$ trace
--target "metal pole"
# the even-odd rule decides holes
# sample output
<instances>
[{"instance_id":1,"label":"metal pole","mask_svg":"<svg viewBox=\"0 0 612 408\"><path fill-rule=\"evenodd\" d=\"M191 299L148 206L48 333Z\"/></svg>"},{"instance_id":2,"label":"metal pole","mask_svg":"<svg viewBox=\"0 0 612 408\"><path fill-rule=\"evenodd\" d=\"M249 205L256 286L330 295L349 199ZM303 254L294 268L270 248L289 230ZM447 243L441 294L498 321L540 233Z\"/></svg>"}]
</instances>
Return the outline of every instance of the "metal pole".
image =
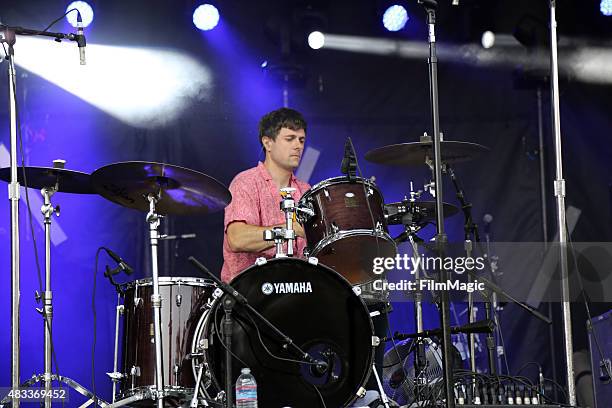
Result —
<instances>
[{"instance_id":1,"label":"metal pole","mask_svg":"<svg viewBox=\"0 0 612 408\"><path fill-rule=\"evenodd\" d=\"M436 12L437 2L432 0L419 0L424 6L427 13L429 53L429 63L430 99L432 111L433 143L436 204L436 223L437 230L436 243L439 256L443 258L447 243L447 237L444 230L442 175L441 139L439 117L437 68L436 39L435 32ZM446 408L455 408L454 385L451 357L451 343L449 293L443 289L440 293L440 319L442 335L443 365L446 404ZM439 272L440 282L447 282L449 273L442 267Z\"/></svg>"},{"instance_id":2,"label":"metal pole","mask_svg":"<svg viewBox=\"0 0 612 408\"><path fill-rule=\"evenodd\" d=\"M52 300L51 277L51 218L55 210L51 203L51 197L55 192L55 188L45 188L41 190L44 199L44 203L41 209L41 211L44 216L45 240L45 290L43 298L43 313L44 333L44 380L46 395L44 403L46 408L51 408L51 401L50 394L52 383L52 329L53 311Z\"/></svg>"},{"instance_id":3,"label":"metal pole","mask_svg":"<svg viewBox=\"0 0 612 408\"><path fill-rule=\"evenodd\" d=\"M158 258L157 260L159 234L157 230L160 223L160 217L156 212L155 207L158 199L154 194L149 194L148 199L150 203L150 211L147 216L147 221L150 227L151 258L152 266L153 293L151 297L154 326L155 357L156 377L156 399L158 408L164 408L163 400L164 394L163 362L162 351L161 320L161 312L162 300L159 291Z\"/></svg>"},{"instance_id":4,"label":"metal pole","mask_svg":"<svg viewBox=\"0 0 612 408\"><path fill-rule=\"evenodd\" d=\"M558 70L557 41L556 0L550 0L551 77L552 119L555 149L556 179L554 183L554 194L556 198L558 218L559 248L562 279L561 278L562 294L562 313L566 366L568 397L568 403L572 406L576 406L576 392L574 380L572 331L569 286L569 278L567 244L567 232L565 198L565 181L563 177L562 150L560 124L560 112Z\"/></svg>"},{"instance_id":5,"label":"metal pole","mask_svg":"<svg viewBox=\"0 0 612 408\"><path fill-rule=\"evenodd\" d=\"M17 176L17 119L15 86L16 88L16 76L14 60L14 54L15 34L10 30L5 30L5 37L8 44L8 78L10 122L10 155L11 181L9 185L9 198L11 205L11 325L11 362L12 368L11 377L13 390L17 390L20 385L20 258L19 235L19 199L20 187ZM20 404L19 398L12 398L12 407L18 408Z\"/></svg>"}]
</instances>

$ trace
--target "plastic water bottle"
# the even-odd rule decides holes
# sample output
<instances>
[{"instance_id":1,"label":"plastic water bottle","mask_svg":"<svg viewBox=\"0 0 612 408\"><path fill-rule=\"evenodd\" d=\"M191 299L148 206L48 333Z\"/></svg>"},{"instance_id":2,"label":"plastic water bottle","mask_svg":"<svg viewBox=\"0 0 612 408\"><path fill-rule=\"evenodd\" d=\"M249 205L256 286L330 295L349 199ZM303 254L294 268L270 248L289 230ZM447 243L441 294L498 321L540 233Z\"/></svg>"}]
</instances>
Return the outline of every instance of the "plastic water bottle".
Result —
<instances>
[{"instance_id":1,"label":"plastic water bottle","mask_svg":"<svg viewBox=\"0 0 612 408\"><path fill-rule=\"evenodd\" d=\"M257 397L257 385L254 377L249 368L243 368L236 382L236 408L258 408Z\"/></svg>"}]
</instances>

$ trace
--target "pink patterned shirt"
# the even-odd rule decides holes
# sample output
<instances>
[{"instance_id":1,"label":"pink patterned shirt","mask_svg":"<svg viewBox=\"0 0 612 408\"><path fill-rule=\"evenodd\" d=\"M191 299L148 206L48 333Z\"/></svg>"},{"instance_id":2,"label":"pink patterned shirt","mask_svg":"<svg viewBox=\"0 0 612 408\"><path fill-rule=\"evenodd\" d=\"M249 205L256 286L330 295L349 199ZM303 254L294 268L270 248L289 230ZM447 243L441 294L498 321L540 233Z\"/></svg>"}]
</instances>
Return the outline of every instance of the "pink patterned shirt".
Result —
<instances>
[{"instance_id":1,"label":"pink patterned shirt","mask_svg":"<svg viewBox=\"0 0 612 408\"><path fill-rule=\"evenodd\" d=\"M225 209L223 250L224 262L220 278L227 283L245 269L253 265L258 257L273 258L276 250L272 248L259 253L241 252L234 252L230 249L227 238L227 228L232 222L241 221L251 225L262 226L269 226L284 223L284 214L280 209L281 195L269 172L261 161L257 166L240 173L234 178L229 187L232 197L232 201ZM289 186L297 189L292 196L297 202L310 187L309 183L302 182L292 174ZM297 237L297 250L293 252L301 258L306 243L304 239Z\"/></svg>"}]
</instances>

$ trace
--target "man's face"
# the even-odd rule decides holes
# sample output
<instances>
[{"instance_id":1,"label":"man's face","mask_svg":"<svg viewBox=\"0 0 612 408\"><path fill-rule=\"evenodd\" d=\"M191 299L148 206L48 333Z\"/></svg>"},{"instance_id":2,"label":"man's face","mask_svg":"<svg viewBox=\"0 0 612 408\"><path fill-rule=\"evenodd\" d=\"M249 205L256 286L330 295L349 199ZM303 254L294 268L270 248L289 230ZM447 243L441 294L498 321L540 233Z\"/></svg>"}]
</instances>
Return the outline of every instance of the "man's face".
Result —
<instances>
[{"instance_id":1,"label":"man's face","mask_svg":"<svg viewBox=\"0 0 612 408\"><path fill-rule=\"evenodd\" d=\"M292 171L298 167L304 147L305 139L305 133L304 129L294 130L282 127L275 140L265 135L262 139L269 158L281 168Z\"/></svg>"}]
</instances>

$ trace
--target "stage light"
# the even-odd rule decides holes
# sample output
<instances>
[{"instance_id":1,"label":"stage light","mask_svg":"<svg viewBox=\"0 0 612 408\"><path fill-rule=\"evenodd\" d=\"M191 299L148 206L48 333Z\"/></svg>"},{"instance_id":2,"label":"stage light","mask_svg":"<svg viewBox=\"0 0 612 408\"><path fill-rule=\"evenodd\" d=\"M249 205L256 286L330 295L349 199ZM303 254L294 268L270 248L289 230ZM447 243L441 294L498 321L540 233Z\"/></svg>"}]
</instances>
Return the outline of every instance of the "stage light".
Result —
<instances>
[{"instance_id":1,"label":"stage light","mask_svg":"<svg viewBox=\"0 0 612 408\"><path fill-rule=\"evenodd\" d=\"M92 22L94 17L94 13L92 8L87 2L83 1L75 1L67 5L66 12L73 9L77 9L81 15L83 27L89 26ZM77 24L77 17L78 13L76 11L72 11L66 15L67 21L75 28Z\"/></svg>"},{"instance_id":2,"label":"stage light","mask_svg":"<svg viewBox=\"0 0 612 408\"><path fill-rule=\"evenodd\" d=\"M600 6L600 10L603 15L606 16L612 16L612 0L601 0Z\"/></svg>"},{"instance_id":3,"label":"stage light","mask_svg":"<svg viewBox=\"0 0 612 408\"><path fill-rule=\"evenodd\" d=\"M488 49L493 47L495 43L495 35L493 32L489 31L485 31L482 36L481 42L483 47L483 48Z\"/></svg>"},{"instance_id":4,"label":"stage light","mask_svg":"<svg viewBox=\"0 0 612 408\"><path fill-rule=\"evenodd\" d=\"M402 6L398 5L393 5L386 9L383 15L383 24L385 28L389 31L395 32L400 30L404 28L406 24L409 19L406 9Z\"/></svg>"},{"instance_id":5,"label":"stage light","mask_svg":"<svg viewBox=\"0 0 612 408\"><path fill-rule=\"evenodd\" d=\"M319 49L323 47L325 42L325 36L322 32L318 31L314 31L309 34L308 38L308 42L309 46L313 49Z\"/></svg>"},{"instance_id":6,"label":"stage light","mask_svg":"<svg viewBox=\"0 0 612 408\"><path fill-rule=\"evenodd\" d=\"M174 120L187 108L195 103L208 99L211 95L212 77L209 69L193 58L176 50L153 48L112 46L87 43L88 64L84 66L79 65L77 48L73 43L67 42L57 43L44 39L23 36L19 40L19 57L15 61L21 67L41 77L118 119L133 126L143 128L153 128L162 126Z\"/></svg>"},{"instance_id":7,"label":"stage light","mask_svg":"<svg viewBox=\"0 0 612 408\"><path fill-rule=\"evenodd\" d=\"M193 14L193 22L195 26L199 29L203 31L209 31L215 28L218 24L220 17L218 9L214 6L210 4L203 4L196 8Z\"/></svg>"}]
</instances>

